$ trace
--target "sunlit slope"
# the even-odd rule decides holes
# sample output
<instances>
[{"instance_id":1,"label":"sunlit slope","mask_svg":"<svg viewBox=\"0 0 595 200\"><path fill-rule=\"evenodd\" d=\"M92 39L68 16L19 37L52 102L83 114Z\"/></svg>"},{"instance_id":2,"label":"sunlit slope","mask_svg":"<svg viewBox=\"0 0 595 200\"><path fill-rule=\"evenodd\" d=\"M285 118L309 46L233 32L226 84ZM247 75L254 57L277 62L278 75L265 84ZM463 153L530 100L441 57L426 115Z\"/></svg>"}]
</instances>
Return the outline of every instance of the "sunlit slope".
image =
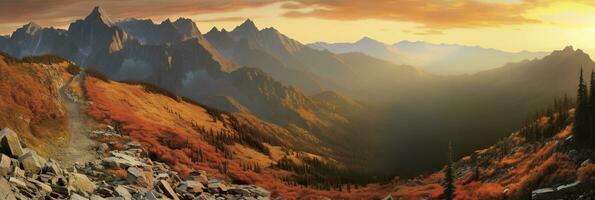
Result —
<instances>
[{"instance_id":1,"label":"sunlit slope","mask_svg":"<svg viewBox=\"0 0 595 200\"><path fill-rule=\"evenodd\" d=\"M7 127L19 133L19 137L23 139L30 147L42 153L48 153L51 148L64 143L68 137L67 118L60 95L60 87L73 76L66 71L75 72L78 67L73 66L66 60L52 56L32 57L21 59L17 59L0 53L0 127Z\"/></svg>"}]
</instances>

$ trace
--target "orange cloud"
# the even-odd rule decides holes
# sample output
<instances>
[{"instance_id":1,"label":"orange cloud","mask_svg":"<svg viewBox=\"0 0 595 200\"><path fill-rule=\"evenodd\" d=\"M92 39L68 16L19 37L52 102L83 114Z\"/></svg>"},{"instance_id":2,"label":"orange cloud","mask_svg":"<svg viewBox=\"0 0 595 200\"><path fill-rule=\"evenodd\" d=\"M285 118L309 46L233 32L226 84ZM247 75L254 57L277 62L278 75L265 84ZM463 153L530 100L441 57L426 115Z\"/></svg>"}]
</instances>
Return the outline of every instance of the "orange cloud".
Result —
<instances>
[{"instance_id":1,"label":"orange cloud","mask_svg":"<svg viewBox=\"0 0 595 200\"><path fill-rule=\"evenodd\" d=\"M425 28L434 29L462 28L483 27L516 24L541 23L537 20L527 18L522 15L528 9L550 2L542 0L534 0L520 1L516 3L511 3L482 0L455 0L451 1L435 0L427 0L423 1L413 0L376 0L372 1L354 0L294 0L283 5L282 8L289 10L283 16L296 18L303 17L313 17L326 19L343 20L373 19L412 22L422 24ZM435 30L430 33L437 33Z\"/></svg>"}]
</instances>

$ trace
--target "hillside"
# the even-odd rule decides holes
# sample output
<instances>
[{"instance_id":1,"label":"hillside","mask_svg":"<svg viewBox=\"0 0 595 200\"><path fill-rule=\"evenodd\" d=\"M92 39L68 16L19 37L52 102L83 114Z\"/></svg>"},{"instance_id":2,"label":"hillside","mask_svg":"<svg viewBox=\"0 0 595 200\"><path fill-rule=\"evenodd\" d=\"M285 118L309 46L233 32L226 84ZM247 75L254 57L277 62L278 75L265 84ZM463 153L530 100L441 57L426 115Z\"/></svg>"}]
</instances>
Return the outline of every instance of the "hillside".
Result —
<instances>
[{"instance_id":1,"label":"hillside","mask_svg":"<svg viewBox=\"0 0 595 200\"><path fill-rule=\"evenodd\" d=\"M400 129L400 133L390 132L384 133L381 143L385 145L392 145L394 147L378 151L386 157L397 160L413 157L423 157L427 159L417 160L414 167L397 170L403 172L410 170L418 172L422 165L434 169L444 162L444 157L436 157L445 147L449 139L458 144L455 148L456 152L470 153L476 149L487 147L510 132L516 130L528 116L533 115L535 111L547 107L553 99L576 93L577 78L581 68L587 72L595 69L595 63L583 51L568 47L562 50L558 50L543 58L511 64L495 69L471 75L437 78L425 84L412 87L408 95L399 95L389 98L390 103L376 106L375 112L383 113L374 119L387 130ZM377 165L382 167L387 160L379 160ZM415 174L415 172L402 174Z\"/></svg>"},{"instance_id":2,"label":"hillside","mask_svg":"<svg viewBox=\"0 0 595 200\"><path fill-rule=\"evenodd\" d=\"M74 65L70 62L61 58L53 56L33 57L28 57L21 59L17 59L2 53L0 56L0 91L2 91L2 95L0 95L0 123L3 127L7 127L20 133L22 138L32 148L43 154L47 154L53 151L58 147L66 144L69 134L67 118L67 114L60 95L60 89L73 75L77 73L78 67Z\"/></svg>"},{"instance_id":3,"label":"hillside","mask_svg":"<svg viewBox=\"0 0 595 200\"><path fill-rule=\"evenodd\" d=\"M148 153L151 158L168 164L183 175L194 169L204 170L220 178L230 179L233 183L246 183L255 184L272 191L274 196L280 195L291 199L301 197L308 199L317 199L323 196L336 197L341 199L380 198L384 194L366 191L360 193L338 192L320 190L325 185L318 181L330 181L340 173L345 180L354 175L348 171L339 163L327 157L307 152L327 151L315 137L305 132L296 132L261 120L247 113L228 113L209 108L189 100L178 97L164 90L145 84L132 82L128 83L104 80L91 73L85 80L84 86L89 104L88 113L99 122L117 127L120 133L139 143ZM105 142L126 142L118 138L108 136L102 139ZM301 182L302 176L315 176L323 177L311 177L313 182ZM309 172L295 171L307 166ZM293 184L297 182L311 186L310 188ZM332 170L324 174L318 170Z\"/></svg>"}]
</instances>

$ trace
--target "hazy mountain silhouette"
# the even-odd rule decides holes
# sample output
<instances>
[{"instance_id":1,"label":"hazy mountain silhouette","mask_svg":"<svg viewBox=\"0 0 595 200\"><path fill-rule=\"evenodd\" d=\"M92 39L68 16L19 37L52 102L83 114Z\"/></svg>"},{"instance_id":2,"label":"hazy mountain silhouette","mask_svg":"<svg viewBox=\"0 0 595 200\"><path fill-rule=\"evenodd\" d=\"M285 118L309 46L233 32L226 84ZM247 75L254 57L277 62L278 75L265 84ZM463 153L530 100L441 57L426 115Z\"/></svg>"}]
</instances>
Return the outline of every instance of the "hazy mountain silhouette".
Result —
<instances>
[{"instance_id":1,"label":"hazy mountain silhouette","mask_svg":"<svg viewBox=\"0 0 595 200\"><path fill-rule=\"evenodd\" d=\"M510 62L516 62L528 59L538 58L547 55L547 52L530 52L526 51L516 52L508 52L495 49L478 47L479 46L468 46L453 44L435 44L419 41L415 42L407 41L403 41L390 45L375 40L368 37L365 37L354 43L332 43L318 42L307 45L317 49L325 49L335 53L360 52L373 57L389 61L398 64L405 64L415 66L433 74L444 75L470 74L485 70L496 68Z\"/></svg>"},{"instance_id":2,"label":"hazy mountain silhouette","mask_svg":"<svg viewBox=\"0 0 595 200\"><path fill-rule=\"evenodd\" d=\"M437 167L444 162L443 157L437 158L431 155L439 154L445 147L449 140L456 144L456 151L466 154L473 150L488 146L516 129L526 119L538 110L545 108L552 103L553 99L562 97L566 95L573 96L576 92L577 78L582 67L587 73L595 68L595 64L586 53L580 50L575 50L571 47L567 47L563 50L555 51L541 59L508 64L502 67L471 75L457 76L434 79L420 87L413 89L414 92L392 98L392 106L380 105L377 113L384 113L377 121L384 121L385 130L400 130L398 131L385 132L388 136L382 140L385 146L391 144L394 148L386 152L382 158L391 157L396 162L415 157L422 157L426 159L416 159L415 168L401 169L401 174L410 171L419 172L420 166L433 166ZM379 161L379 166L387 161Z\"/></svg>"}]
</instances>

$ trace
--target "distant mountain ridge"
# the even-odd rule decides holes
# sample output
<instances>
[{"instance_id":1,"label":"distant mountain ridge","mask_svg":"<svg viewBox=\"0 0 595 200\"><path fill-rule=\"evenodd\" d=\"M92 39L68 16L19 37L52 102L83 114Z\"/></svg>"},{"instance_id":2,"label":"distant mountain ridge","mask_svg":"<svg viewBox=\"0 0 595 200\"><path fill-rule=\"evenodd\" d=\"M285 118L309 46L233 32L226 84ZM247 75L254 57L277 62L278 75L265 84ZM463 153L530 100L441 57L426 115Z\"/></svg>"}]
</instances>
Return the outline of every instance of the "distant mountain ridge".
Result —
<instances>
[{"instance_id":1,"label":"distant mountain ridge","mask_svg":"<svg viewBox=\"0 0 595 200\"><path fill-rule=\"evenodd\" d=\"M300 88L310 95L327 90L332 90L361 99L379 98L385 91L368 90L377 86L394 85L398 88L405 87L411 82L421 81L429 76L410 66L387 63L376 65L368 63L377 63L378 59L362 54L353 59L346 56L312 48L286 36L273 28L258 29L253 21L249 19L229 32L225 30L219 30L214 28L204 36L227 58L243 65L260 68L278 80L283 80L292 85ZM387 76L378 77L379 73Z\"/></svg>"},{"instance_id":2,"label":"distant mountain ridge","mask_svg":"<svg viewBox=\"0 0 595 200\"><path fill-rule=\"evenodd\" d=\"M510 62L516 62L528 59L540 58L548 54L545 52L530 52L526 51L516 52L508 52L490 48L485 48L477 46L469 46L454 44L434 44L421 41L413 42L405 40L394 44L386 44L368 37L365 37L353 43L334 43L318 42L307 45L311 47L322 50L328 50L335 53L360 52L373 57L389 61L398 64L408 64L438 75L449 75L470 74L485 70L496 68Z\"/></svg>"}]
</instances>

